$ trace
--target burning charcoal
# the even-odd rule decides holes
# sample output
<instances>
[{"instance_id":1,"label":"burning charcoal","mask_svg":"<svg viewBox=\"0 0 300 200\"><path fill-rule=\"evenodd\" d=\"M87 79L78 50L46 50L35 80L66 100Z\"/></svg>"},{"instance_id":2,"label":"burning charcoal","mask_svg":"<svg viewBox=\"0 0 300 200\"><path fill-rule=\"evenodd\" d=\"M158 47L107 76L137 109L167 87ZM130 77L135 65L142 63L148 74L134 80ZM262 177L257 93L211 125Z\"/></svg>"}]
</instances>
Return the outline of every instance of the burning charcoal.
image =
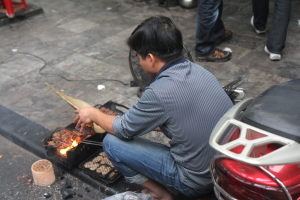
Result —
<instances>
[{"instance_id":1,"label":"burning charcoal","mask_svg":"<svg viewBox=\"0 0 300 200\"><path fill-rule=\"evenodd\" d=\"M44 193L43 195L44 199L45 197L46 199L51 197L51 194L49 193Z\"/></svg>"}]
</instances>

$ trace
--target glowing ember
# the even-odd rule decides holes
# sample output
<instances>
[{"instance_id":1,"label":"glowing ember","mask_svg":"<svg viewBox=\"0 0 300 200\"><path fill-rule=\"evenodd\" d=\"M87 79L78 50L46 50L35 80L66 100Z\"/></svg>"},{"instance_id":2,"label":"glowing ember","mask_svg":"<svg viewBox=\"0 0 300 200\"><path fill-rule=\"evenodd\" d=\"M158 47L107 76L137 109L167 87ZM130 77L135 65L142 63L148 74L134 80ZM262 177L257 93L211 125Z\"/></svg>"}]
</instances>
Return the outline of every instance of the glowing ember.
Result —
<instances>
[{"instance_id":1,"label":"glowing ember","mask_svg":"<svg viewBox=\"0 0 300 200\"><path fill-rule=\"evenodd\" d=\"M74 147L77 147L78 145L78 143L75 139L72 143L73 148Z\"/></svg>"},{"instance_id":2,"label":"glowing ember","mask_svg":"<svg viewBox=\"0 0 300 200\"><path fill-rule=\"evenodd\" d=\"M65 148L59 150L59 152L62 156L66 157L67 156L67 152L72 149L78 146L78 142L75 140L74 140L71 145L72 146L69 146Z\"/></svg>"}]
</instances>

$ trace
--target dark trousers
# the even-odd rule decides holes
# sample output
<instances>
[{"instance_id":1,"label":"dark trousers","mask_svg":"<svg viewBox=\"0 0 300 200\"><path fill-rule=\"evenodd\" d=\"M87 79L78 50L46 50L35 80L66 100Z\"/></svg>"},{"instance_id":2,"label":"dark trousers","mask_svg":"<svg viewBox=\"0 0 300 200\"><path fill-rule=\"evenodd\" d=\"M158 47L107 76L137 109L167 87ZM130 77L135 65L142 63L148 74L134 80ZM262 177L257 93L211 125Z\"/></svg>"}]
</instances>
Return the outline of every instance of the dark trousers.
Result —
<instances>
[{"instance_id":1,"label":"dark trousers","mask_svg":"<svg viewBox=\"0 0 300 200\"><path fill-rule=\"evenodd\" d=\"M197 55L206 55L208 54L214 49L215 45L215 41L219 39L224 36L225 32L224 24L223 23L221 19L222 15L223 5L223 1L221 0L198 0L197 14L196 19L196 43L195 50Z\"/></svg>"},{"instance_id":2,"label":"dark trousers","mask_svg":"<svg viewBox=\"0 0 300 200\"><path fill-rule=\"evenodd\" d=\"M267 42L266 44L269 50L273 53L278 53L280 54L283 49L285 45L286 38L288 25L290 17L291 7L291 0L276 0L275 3L275 8L270 28L268 33ZM255 27L259 30L264 30L266 27L269 11L269 0L252 0L254 19L254 23Z\"/></svg>"}]
</instances>

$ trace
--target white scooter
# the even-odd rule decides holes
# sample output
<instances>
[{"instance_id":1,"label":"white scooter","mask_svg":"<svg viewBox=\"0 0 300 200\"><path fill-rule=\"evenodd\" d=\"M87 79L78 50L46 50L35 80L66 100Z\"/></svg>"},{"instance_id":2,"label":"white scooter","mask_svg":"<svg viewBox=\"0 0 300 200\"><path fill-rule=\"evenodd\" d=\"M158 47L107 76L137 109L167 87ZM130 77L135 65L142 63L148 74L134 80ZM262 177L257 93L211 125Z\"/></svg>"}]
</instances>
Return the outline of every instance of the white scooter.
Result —
<instances>
[{"instance_id":1,"label":"white scooter","mask_svg":"<svg viewBox=\"0 0 300 200\"><path fill-rule=\"evenodd\" d=\"M215 195L220 200L300 200L300 93L300 79L296 79L279 85L274 86L269 89L254 99L246 99L238 103L229 110L219 121L215 127L210 138L210 144L218 153L213 160L211 166L211 171L214 184Z\"/></svg>"}]
</instances>

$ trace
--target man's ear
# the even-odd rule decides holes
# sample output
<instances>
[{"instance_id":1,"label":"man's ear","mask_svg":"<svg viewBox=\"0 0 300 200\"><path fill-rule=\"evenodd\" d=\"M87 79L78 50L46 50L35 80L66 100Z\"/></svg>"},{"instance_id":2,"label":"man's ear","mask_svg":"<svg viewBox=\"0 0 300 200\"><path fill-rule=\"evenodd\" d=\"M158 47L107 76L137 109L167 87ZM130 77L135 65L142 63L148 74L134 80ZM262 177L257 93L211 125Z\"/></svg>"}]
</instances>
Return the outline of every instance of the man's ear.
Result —
<instances>
[{"instance_id":1,"label":"man's ear","mask_svg":"<svg viewBox=\"0 0 300 200\"><path fill-rule=\"evenodd\" d=\"M154 59L154 55L152 53L148 53L147 56L148 59L153 60Z\"/></svg>"},{"instance_id":2,"label":"man's ear","mask_svg":"<svg viewBox=\"0 0 300 200\"><path fill-rule=\"evenodd\" d=\"M154 65L157 61L157 57L151 53L148 53L147 56L149 62L152 63L153 67Z\"/></svg>"}]
</instances>

